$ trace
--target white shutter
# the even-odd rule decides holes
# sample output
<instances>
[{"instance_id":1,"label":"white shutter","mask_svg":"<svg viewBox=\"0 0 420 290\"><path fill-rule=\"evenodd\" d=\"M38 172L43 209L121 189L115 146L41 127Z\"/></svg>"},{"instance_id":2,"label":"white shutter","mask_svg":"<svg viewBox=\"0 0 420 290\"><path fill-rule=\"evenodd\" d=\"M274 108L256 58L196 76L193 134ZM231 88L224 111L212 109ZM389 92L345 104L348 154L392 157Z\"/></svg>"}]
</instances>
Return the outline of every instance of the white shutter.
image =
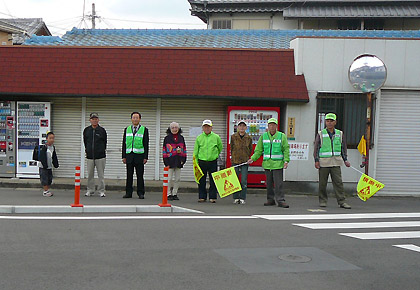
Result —
<instances>
[{"instance_id":1,"label":"white shutter","mask_svg":"<svg viewBox=\"0 0 420 290\"><path fill-rule=\"evenodd\" d=\"M192 159L195 141L196 137L190 136L189 132L191 127L201 127L202 123L204 119L211 119L213 123L213 131L221 137L224 147L220 157L222 163L225 164L226 158L226 140L227 108L230 104L230 101L220 100L196 99L162 99L161 112L161 129L160 148L163 148L163 140L166 135L166 131L171 122L178 122L183 131L183 135L186 141L187 153L187 163L181 171L181 181L193 181L194 179L192 164ZM164 165L162 155L162 151L161 149L159 155L160 171L160 179L163 178L162 173Z\"/></svg>"},{"instance_id":2,"label":"white shutter","mask_svg":"<svg viewBox=\"0 0 420 290\"><path fill-rule=\"evenodd\" d=\"M74 177L75 171L75 167L80 165L81 127L81 119L82 103L81 98L69 98L60 97L56 98L48 99L52 104L51 119L51 129L55 135L55 145L58 158L60 165L58 169L54 169L54 176L59 177Z\"/></svg>"},{"instance_id":3,"label":"white shutter","mask_svg":"<svg viewBox=\"0 0 420 290\"><path fill-rule=\"evenodd\" d=\"M105 178L116 179L126 179L126 168L122 161L122 141L124 128L131 124L130 116L133 111L137 111L142 114L141 125L145 126L149 131L149 160L145 167L144 179L149 180L154 180L154 169L156 158L155 154L156 122L156 98L121 98L116 97L112 98L86 98L86 126L90 126L89 117L90 112L97 112L99 115L100 125L106 129L108 138L107 145L107 158L105 172ZM85 170L85 175L87 178L87 173Z\"/></svg>"},{"instance_id":4,"label":"white shutter","mask_svg":"<svg viewBox=\"0 0 420 290\"><path fill-rule=\"evenodd\" d=\"M399 194L420 194L420 91L389 91L383 90L380 97L379 120L376 122L378 127L377 154L376 179L386 185L380 193Z\"/></svg>"}]
</instances>

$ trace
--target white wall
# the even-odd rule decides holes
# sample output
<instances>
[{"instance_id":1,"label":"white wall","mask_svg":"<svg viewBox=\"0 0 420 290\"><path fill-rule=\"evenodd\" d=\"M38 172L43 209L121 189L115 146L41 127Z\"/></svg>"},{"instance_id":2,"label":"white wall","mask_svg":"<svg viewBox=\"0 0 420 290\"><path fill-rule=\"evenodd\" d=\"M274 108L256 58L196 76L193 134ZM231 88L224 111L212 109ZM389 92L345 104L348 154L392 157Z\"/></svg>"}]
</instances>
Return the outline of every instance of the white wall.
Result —
<instances>
[{"instance_id":1,"label":"white wall","mask_svg":"<svg viewBox=\"0 0 420 290\"><path fill-rule=\"evenodd\" d=\"M295 19L287 20L284 19L282 15L283 14L277 14L273 16L272 27L272 29L284 30L299 29L299 21Z\"/></svg>"},{"instance_id":2,"label":"white wall","mask_svg":"<svg viewBox=\"0 0 420 290\"><path fill-rule=\"evenodd\" d=\"M358 92L353 89L348 80L348 69L354 58L363 53L373 54L382 59L387 67L388 75L384 88L396 87L401 88L420 88L420 40L400 40L366 39L298 38L291 42L290 47L294 49L295 59L295 74L304 74L309 94L310 100L308 104L298 104L288 103L287 117L296 117L295 137L297 142L308 142L310 145L310 156L313 154L313 146L316 118L316 98L317 92L333 92L337 93L352 92ZM313 160L311 156L309 161L292 161L286 175L286 180L295 181L316 181L318 177L313 165ZM361 176L352 169L342 168L343 180L356 182ZM362 162L361 156L356 149L348 150L349 160L356 169ZM371 152L369 172L375 172L374 163L375 147ZM377 105L376 120L380 109Z\"/></svg>"},{"instance_id":3,"label":"white wall","mask_svg":"<svg viewBox=\"0 0 420 290\"><path fill-rule=\"evenodd\" d=\"M289 29L297 29L299 28L298 24L298 20L285 20L281 14L277 14L271 17L271 13L249 13L235 14L231 15L227 13L221 13L216 15L211 15L209 18L209 28L213 27L212 26L213 20L221 19L226 20L230 19L234 21L237 20L270 20L270 29L288 30Z\"/></svg>"}]
</instances>

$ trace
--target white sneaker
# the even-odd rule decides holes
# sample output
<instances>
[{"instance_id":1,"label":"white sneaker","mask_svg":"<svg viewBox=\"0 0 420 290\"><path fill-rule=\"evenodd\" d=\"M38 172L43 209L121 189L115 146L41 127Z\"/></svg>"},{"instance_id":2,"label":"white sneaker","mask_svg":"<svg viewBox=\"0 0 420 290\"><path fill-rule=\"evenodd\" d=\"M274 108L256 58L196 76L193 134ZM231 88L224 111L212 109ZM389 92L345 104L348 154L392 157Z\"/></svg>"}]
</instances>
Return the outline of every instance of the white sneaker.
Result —
<instances>
[{"instance_id":1,"label":"white sneaker","mask_svg":"<svg viewBox=\"0 0 420 290\"><path fill-rule=\"evenodd\" d=\"M49 191L44 191L43 194L44 197L50 197L54 195Z\"/></svg>"},{"instance_id":2,"label":"white sneaker","mask_svg":"<svg viewBox=\"0 0 420 290\"><path fill-rule=\"evenodd\" d=\"M93 196L94 195L94 191L93 193L89 192L86 192L85 195L87 197Z\"/></svg>"},{"instance_id":3,"label":"white sneaker","mask_svg":"<svg viewBox=\"0 0 420 290\"><path fill-rule=\"evenodd\" d=\"M241 199L240 200L239 204L246 204L245 200Z\"/></svg>"},{"instance_id":4,"label":"white sneaker","mask_svg":"<svg viewBox=\"0 0 420 290\"><path fill-rule=\"evenodd\" d=\"M100 197L106 197L106 194L104 193L100 193Z\"/></svg>"},{"instance_id":5,"label":"white sneaker","mask_svg":"<svg viewBox=\"0 0 420 290\"><path fill-rule=\"evenodd\" d=\"M233 203L235 204L239 204L240 202L240 200L239 199L235 199Z\"/></svg>"}]
</instances>

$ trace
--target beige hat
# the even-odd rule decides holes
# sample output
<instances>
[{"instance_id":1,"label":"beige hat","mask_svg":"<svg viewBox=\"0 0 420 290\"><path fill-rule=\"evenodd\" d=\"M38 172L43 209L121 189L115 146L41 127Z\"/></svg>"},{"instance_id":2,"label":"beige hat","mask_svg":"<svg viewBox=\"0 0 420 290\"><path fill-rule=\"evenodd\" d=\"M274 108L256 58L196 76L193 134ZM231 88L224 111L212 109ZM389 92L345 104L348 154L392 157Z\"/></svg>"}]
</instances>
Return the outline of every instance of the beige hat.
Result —
<instances>
[{"instance_id":1,"label":"beige hat","mask_svg":"<svg viewBox=\"0 0 420 290\"><path fill-rule=\"evenodd\" d=\"M207 125L212 127L212 121L207 119L208 120L204 120L202 124L202 126Z\"/></svg>"}]
</instances>

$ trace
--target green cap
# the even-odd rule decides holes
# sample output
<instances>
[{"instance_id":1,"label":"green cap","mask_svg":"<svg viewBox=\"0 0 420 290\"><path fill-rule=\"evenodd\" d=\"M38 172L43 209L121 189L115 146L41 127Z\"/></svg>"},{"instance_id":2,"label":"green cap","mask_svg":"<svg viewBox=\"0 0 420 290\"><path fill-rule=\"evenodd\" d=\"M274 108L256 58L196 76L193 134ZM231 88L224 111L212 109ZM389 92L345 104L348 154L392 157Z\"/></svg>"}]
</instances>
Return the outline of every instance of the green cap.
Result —
<instances>
[{"instance_id":1,"label":"green cap","mask_svg":"<svg viewBox=\"0 0 420 290\"><path fill-rule=\"evenodd\" d=\"M328 120L326 119L336 120L336 115L333 113L328 113L327 115L326 113L325 119Z\"/></svg>"},{"instance_id":2,"label":"green cap","mask_svg":"<svg viewBox=\"0 0 420 290\"><path fill-rule=\"evenodd\" d=\"M278 122L276 118L271 118L268 120L268 124L271 123L279 124L278 123Z\"/></svg>"}]
</instances>

